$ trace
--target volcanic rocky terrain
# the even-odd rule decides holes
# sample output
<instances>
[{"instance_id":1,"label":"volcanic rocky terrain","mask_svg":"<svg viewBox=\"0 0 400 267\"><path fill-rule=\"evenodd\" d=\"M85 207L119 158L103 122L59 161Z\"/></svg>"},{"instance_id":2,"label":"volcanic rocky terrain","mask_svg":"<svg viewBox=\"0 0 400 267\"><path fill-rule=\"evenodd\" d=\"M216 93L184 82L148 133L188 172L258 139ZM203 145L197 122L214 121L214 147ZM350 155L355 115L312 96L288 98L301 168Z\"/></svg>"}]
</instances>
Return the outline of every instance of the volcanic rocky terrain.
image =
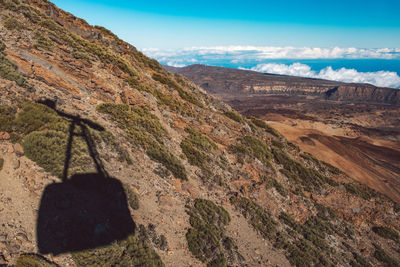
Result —
<instances>
[{"instance_id":1,"label":"volcanic rocky terrain","mask_svg":"<svg viewBox=\"0 0 400 267\"><path fill-rule=\"evenodd\" d=\"M400 206L396 201L356 181L354 177L306 152L293 142L260 119L241 115L179 74L173 74L103 27L94 26L58 8L47 0L0 0L0 265L11 266L297 266L398 266L400 259ZM307 144L321 142L305 133ZM284 120L275 120L274 126L287 125ZM395 142L386 134L381 142ZM288 116L277 110L274 116ZM360 131L367 129L369 125L360 125ZM391 109L381 109L383 115Z\"/></svg>"},{"instance_id":2,"label":"volcanic rocky terrain","mask_svg":"<svg viewBox=\"0 0 400 267\"><path fill-rule=\"evenodd\" d=\"M216 97L231 105L234 109L247 116L253 116L267 121L291 141L297 144L304 150L325 161L339 168L357 180L387 195L400 202L400 89L381 88L366 84L349 84L331 81L279 75L264 74L250 71L200 65L193 65L182 68L168 68L187 77Z\"/></svg>"}]
</instances>

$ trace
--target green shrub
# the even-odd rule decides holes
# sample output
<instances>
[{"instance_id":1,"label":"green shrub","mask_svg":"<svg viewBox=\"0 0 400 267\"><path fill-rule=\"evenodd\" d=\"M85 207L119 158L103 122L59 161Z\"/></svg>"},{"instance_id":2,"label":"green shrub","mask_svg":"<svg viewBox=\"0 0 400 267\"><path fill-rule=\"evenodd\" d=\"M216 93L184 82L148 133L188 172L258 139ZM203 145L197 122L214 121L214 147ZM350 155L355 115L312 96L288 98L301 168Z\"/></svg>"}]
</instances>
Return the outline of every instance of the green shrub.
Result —
<instances>
[{"instance_id":1,"label":"green shrub","mask_svg":"<svg viewBox=\"0 0 400 267\"><path fill-rule=\"evenodd\" d=\"M137 195L133 192L129 185L125 184L123 185L125 193L126 194L129 207L130 207L134 210L138 210L139 208L139 199Z\"/></svg>"},{"instance_id":2,"label":"green shrub","mask_svg":"<svg viewBox=\"0 0 400 267\"><path fill-rule=\"evenodd\" d=\"M311 154L307 152L303 152L305 153L300 154L300 156L317 168L321 171L328 171L332 174L336 175L341 174L343 174L344 173L337 168L323 161L321 161L316 158ZM337 186L340 185L332 180L331 180L334 186Z\"/></svg>"},{"instance_id":3,"label":"green shrub","mask_svg":"<svg viewBox=\"0 0 400 267\"><path fill-rule=\"evenodd\" d=\"M216 144L209 138L205 135L202 134L197 130L191 127L186 127L185 131L190 134L181 142L181 148L188 161L192 165L197 166L203 170L207 175L211 175L211 171L209 167L209 162L211 161L211 157L207 154L217 148Z\"/></svg>"},{"instance_id":4,"label":"green shrub","mask_svg":"<svg viewBox=\"0 0 400 267\"><path fill-rule=\"evenodd\" d=\"M375 233L384 238L393 240L394 241L399 243L400 245L400 236L398 232L392 228L391 227L383 226L374 226L372 229Z\"/></svg>"},{"instance_id":5,"label":"green shrub","mask_svg":"<svg viewBox=\"0 0 400 267\"><path fill-rule=\"evenodd\" d=\"M52 173L52 174L61 178L63 177L64 166L66 158L68 135L60 131L48 130L44 130L42 131L35 131L24 137L22 144L25 153L28 158L35 162L46 171ZM74 138L74 141L72 145L69 174L73 174L87 172L92 168L92 161L90 157L86 143L80 138Z\"/></svg>"},{"instance_id":6,"label":"green shrub","mask_svg":"<svg viewBox=\"0 0 400 267\"><path fill-rule=\"evenodd\" d=\"M343 184L345 188L347 191L348 192L352 194L360 197L366 200L370 200L372 197L376 197L377 196L377 192L371 189L364 185L358 184L358 185L347 183L345 184Z\"/></svg>"},{"instance_id":7,"label":"green shrub","mask_svg":"<svg viewBox=\"0 0 400 267\"><path fill-rule=\"evenodd\" d=\"M82 59L88 61L90 61L90 56L85 52L75 50L70 54L76 59Z\"/></svg>"},{"instance_id":8,"label":"green shrub","mask_svg":"<svg viewBox=\"0 0 400 267\"><path fill-rule=\"evenodd\" d=\"M176 90L181 98L199 107L204 108L204 105L199 101L197 96L193 95L191 92L188 92L172 79L164 74L154 73L152 77L155 80L165 85L166 85L172 89Z\"/></svg>"},{"instance_id":9,"label":"green shrub","mask_svg":"<svg viewBox=\"0 0 400 267\"><path fill-rule=\"evenodd\" d=\"M186 139L181 142L180 146L189 163L192 165L197 166L207 173L207 175L210 171L209 170L208 164L211 159L207 154L199 150L191 143L187 140Z\"/></svg>"},{"instance_id":10,"label":"green shrub","mask_svg":"<svg viewBox=\"0 0 400 267\"><path fill-rule=\"evenodd\" d=\"M201 133L197 130L194 128L190 127L186 127L185 130L189 135L186 139L197 148L201 150L206 152L210 152L215 149L217 148L217 146L213 140L212 140L207 136Z\"/></svg>"},{"instance_id":11,"label":"green shrub","mask_svg":"<svg viewBox=\"0 0 400 267\"><path fill-rule=\"evenodd\" d=\"M318 172L310 168L307 168L298 162L292 159L285 153L277 149L273 149L273 152L276 162L285 168L279 171L285 175L294 182L301 184L305 187L305 189L309 191L313 188L318 188L327 183L333 184L331 180L322 175Z\"/></svg>"},{"instance_id":12,"label":"green shrub","mask_svg":"<svg viewBox=\"0 0 400 267\"><path fill-rule=\"evenodd\" d=\"M158 104L164 106L168 107L171 111L181 113L179 114L184 115L193 116L193 112L191 111L190 107L185 107L185 105L178 101L176 98L169 95L163 93L160 89L147 87L148 86L143 85L137 77L131 77L125 80L125 81L129 84L131 88L136 89L140 91L151 93L157 100Z\"/></svg>"},{"instance_id":13,"label":"green shrub","mask_svg":"<svg viewBox=\"0 0 400 267\"><path fill-rule=\"evenodd\" d=\"M117 41L121 41L113 32L106 28L101 26L95 25L94 27L99 30L100 30L102 34L110 36L113 38Z\"/></svg>"},{"instance_id":14,"label":"green shrub","mask_svg":"<svg viewBox=\"0 0 400 267\"><path fill-rule=\"evenodd\" d=\"M276 231L276 223L267 212L262 209L259 205L252 201L246 198L242 197L231 197L231 201L234 206L240 210L243 215L256 230L265 238L272 239Z\"/></svg>"},{"instance_id":15,"label":"green shrub","mask_svg":"<svg viewBox=\"0 0 400 267\"><path fill-rule=\"evenodd\" d=\"M227 261L224 255L222 254L220 254L216 256L216 258L207 264L207 267L223 267L228 266L227 263Z\"/></svg>"},{"instance_id":16,"label":"green shrub","mask_svg":"<svg viewBox=\"0 0 400 267\"><path fill-rule=\"evenodd\" d=\"M51 262L42 256L41 255L33 254L23 254L19 256L15 264L15 267L57 267L58 265L52 262Z\"/></svg>"},{"instance_id":17,"label":"green shrub","mask_svg":"<svg viewBox=\"0 0 400 267\"><path fill-rule=\"evenodd\" d=\"M14 18L7 18L4 22L4 27L9 30L20 30L25 29L25 26L21 22Z\"/></svg>"},{"instance_id":18,"label":"green shrub","mask_svg":"<svg viewBox=\"0 0 400 267\"><path fill-rule=\"evenodd\" d=\"M372 265L368 263L368 261L362 256L356 253L353 253L353 255L354 259L350 261L350 265L353 267L372 267Z\"/></svg>"},{"instance_id":19,"label":"green shrub","mask_svg":"<svg viewBox=\"0 0 400 267\"><path fill-rule=\"evenodd\" d=\"M268 176L264 176L264 180L266 183L266 188L267 190L273 187L277 190L278 193L285 197L287 196L287 191L275 178Z\"/></svg>"},{"instance_id":20,"label":"green shrub","mask_svg":"<svg viewBox=\"0 0 400 267\"><path fill-rule=\"evenodd\" d=\"M163 139L169 136L166 131L162 126L157 117L149 112L147 107L131 107L127 105L109 103L105 103L97 106L97 111L110 115L113 120L118 124L120 128L124 129L127 134L134 144L143 147L147 154L151 159L161 163L170 171L172 172L175 177L185 180L187 179L187 174L185 169L181 162L163 145Z\"/></svg>"},{"instance_id":21,"label":"green shrub","mask_svg":"<svg viewBox=\"0 0 400 267\"><path fill-rule=\"evenodd\" d=\"M245 136L242 138L238 139L238 144L231 146L231 149L234 153L247 155L258 159L262 162L267 163L272 157L272 155L269 146L264 142L252 136Z\"/></svg>"},{"instance_id":22,"label":"green shrub","mask_svg":"<svg viewBox=\"0 0 400 267\"><path fill-rule=\"evenodd\" d=\"M19 3L14 2L16 1L8 0L2 0L1 2L0 0L0 5L1 5L5 8L13 11L17 11L18 9L18 7L17 7Z\"/></svg>"},{"instance_id":23,"label":"green shrub","mask_svg":"<svg viewBox=\"0 0 400 267\"><path fill-rule=\"evenodd\" d=\"M6 79L11 81L15 81L18 85L23 87L27 87L28 85L24 77L19 73L17 65L8 59L6 54L4 51L4 43L3 45L3 51L0 51L0 78Z\"/></svg>"},{"instance_id":24,"label":"green shrub","mask_svg":"<svg viewBox=\"0 0 400 267\"><path fill-rule=\"evenodd\" d=\"M115 242L108 246L92 249L77 252L73 252L72 255L75 263L78 267L89 266L135 266L154 267L165 266L159 256L144 240L140 240L137 236L131 235L124 240Z\"/></svg>"},{"instance_id":25,"label":"green shrub","mask_svg":"<svg viewBox=\"0 0 400 267\"><path fill-rule=\"evenodd\" d=\"M39 48L39 47L45 50L49 51L53 51L53 43L49 38L39 31L36 31L35 34L36 43L34 45L35 48Z\"/></svg>"},{"instance_id":26,"label":"green shrub","mask_svg":"<svg viewBox=\"0 0 400 267\"><path fill-rule=\"evenodd\" d=\"M285 145L284 143L277 140L273 139L271 143L272 143L272 145L280 149L282 149L286 146Z\"/></svg>"},{"instance_id":27,"label":"green shrub","mask_svg":"<svg viewBox=\"0 0 400 267\"><path fill-rule=\"evenodd\" d=\"M10 132L12 131L15 117L15 111L12 107L0 105L0 131Z\"/></svg>"},{"instance_id":28,"label":"green shrub","mask_svg":"<svg viewBox=\"0 0 400 267\"><path fill-rule=\"evenodd\" d=\"M261 128L265 130L271 134L276 137L281 137L281 134L273 128L266 123L265 121L258 119L254 117L253 117L250 119L252 123Z\"/></svg>"},{"instance_id":29,"label":"green shrub","mask_svg":"<svg viewBox=\"0 0 400 267\"><path fill-rule=\"evenodd\" d=\"M132 51L130 54L140 63L144 66L150 68L155 71L159 72L163 69L161 65L159 64L157 60L149 58L150 57L145 56L142 52L138 51Z\"/></svg>"},{"instance_id":30,"label":"green shrub","mask_svg":"<svg viewBox=\"0 0 400 267\"><path fill-rule=\"evenodd\" d=\"M192 228L187 231L186 238L188 243L189 249L194 256L203 262L209 264L206 266L227 266L224 253L231 255L236 246L233 241L233 240L226 236L225 230L225 226L229 224L230 220L229 214L223 207L215 205L212 201L203 199L196 199L192 207L188 206L187 208L187 212L190 217L189 221Z\"/></svg>"},{"instance_id":31,"label":"green shrub","mask_svg":"<svg viewBox=\"0 0 400 267\"><path fill-rule=\"evenodd\" d=\"M224 112L224 115L229 118L237 122L242 123L245 121L243 117L241 115L234 111L228 111Z\"/></svg>"},{"instance_id":32,"label":"green shrub","mask_svg":"<svg viewBox=\"0 0 400 267\"><path fill-rule=\"evenodd\" d=\"M18 7L18 11L20 12L28 19L32 22L36 24L41 21L41 12L38 10L26 4L20 4Z\"/></svg>"},{"instance_id":33,"label":"green shrub","mask_svg":"<svg viewBox=\"0 0 400 267\"><path fill-rule=\"evenodd\" d=\"M54 110L42 104L27 102L22 107L14 121L13 131L20 136L26 156L43 168L54 175L63 178L67 150L67 146L73 121L69 118L60 115ZM74 131L72 136L71 151L68 171L70 175L90 171L94 171L93 160L90 155L87 143L88 142L82 134L83 130L80 125L75 125ZM106 131L99 126L95 129L89 128L89 134L96 143L104 143L113 150L122 153L127 154L119 157L130 160L128 153L119 147L111 133ZM98 125L94 122L90 122L90 120L86 120L89 125Z\"/></svg>"},{"instance_id":34,"label":"green shrub","mask_svg":"<svg viewBox=\"0 0 400 267\"><path fill-rule=\"evenodd\" d=\"M398 262L394 259L387 255L385 251L379 246L375 244L374 244L376 251L375 249L374 257L378 260L383 263L388 267L398 267L400 263Z\"/></svg>"},{"instance_id":35,"label":"green shrub","mask_svg":"<svg viewBox=\"0 0 400 267\"><path fill-rule=\"evenodd\" d=\"M26 135L34 131L38 131L47 124L51 124L56 125L56 123L64 123L67 130L69 126L68 122L57 115L56 111L44 105L35 103L28 102L23 104L22 108L17 117L15 121L15 131L20 134ZM63 127L62 131L66 129Z\"/></svg>"},{"instance_id":36,"label":"green shrub","mask_svg":"<svg viewBox=\"0 0 400 267\"><path fill-rule=\"evenodd\" d=\"M293 244L289 244L287 249L288 253L288 259L290 263L294 266L304 267L313 266L336 266L328 259L317 249L308 241L303 239L298 241Z\"/></svg>"},{"instance_id":37,"label":"green shrub","mask_svg":"<svg viewBox=\"0 0 400 267\"><path fill-rule=\"evenodd\" d=\"M73 33L68 31L54 21L50 19L44 19L39 22L43 30L47 31L48 34L58 38L60 42L62 41L76 51L93 55L97 57L104 63L112 64L118 67L122 71L132 77L138 77L137 73L131 65L123 58L119 55L107 48L103 46L93 42L91 42Z\"/></svg>"}]
</instances>

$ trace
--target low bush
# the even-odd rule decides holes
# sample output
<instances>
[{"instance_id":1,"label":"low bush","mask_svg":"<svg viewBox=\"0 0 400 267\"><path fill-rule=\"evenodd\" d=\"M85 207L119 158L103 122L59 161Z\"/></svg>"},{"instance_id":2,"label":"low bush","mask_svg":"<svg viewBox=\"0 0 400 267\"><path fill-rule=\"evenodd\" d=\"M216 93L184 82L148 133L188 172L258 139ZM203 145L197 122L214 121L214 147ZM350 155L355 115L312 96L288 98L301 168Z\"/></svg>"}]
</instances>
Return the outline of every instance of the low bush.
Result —
<instances>
[{"instance_id":1,"label":"low bush","mask_svg":"<svg viewBox=\"0 0 400 267\"><path fill-rule=\"evenodd\" d=\"M209 165L211 158L208 154L213 150L217 148L216 144L209 138L205 135L201 133L197 130L191 127L186 127L185 131L190 134L181 142L181 148L188 161L192 165L197 166L207 175L211 175L211 171Z\"/></svg>"},{"instance_id":2,"label":"low bush","mask_svg":"<svg viewBox=\"0 0 400 267\"><path fill-rule=\"evenodd\" d=\"M325 183L334 184L334 181L325 177L318 172L310 168L307 168L300 163L292 159L285 153L277 149L273 149L273 154L276 162L282 165L284 169L281 169L280 172L287 176L291 180L296 183L302 184L306 188L304 189L309 191L313 188L318 188L324 185Z\"/></svg>"},{"instance_id":3,"label":"low bush","mask_svg":"<svg viewBox=\"0 0 400 267\"><path fill-rule=\"evenodd\" d=\"M142 52L138 51L133 51L130 53L138 62L143 64L143 66L148 67L155 71L159 72L162 71L162 67L157 60L149 58L150 57L145 56Z\"/></svg>"},{"instance_id":4,"label":"low bush","mask_svg":"<svg viewBox=\"0 0 400 267\"><path fill-rule=\"evenodd\" d=\"M231 202L243 215L256 230L265 238L272 239L276 231L276 223L274 219L264 210L260 206L254 202L246 198L242 197L232 197Z\"/></svg>"},{"instance_id":5,"label":"low bush","mask_svg":"<svg viewBox=\"0 0 400 267\"><path fill-rule=\"evenodd\" d=\"M22 23L15 18L7 18L6 20L5 18L4 24L3 24L6 29L11 30L22 30L26 28L23 23Z\"/></svg>"},{"instance_id":6,"label":"low bush","mask_svg":"<svg viewBox=\"0 0 400 267\"><path fill-rule=\"evenodd\" d=\"M185 132L189 133L188 137L186 138L192 145L201 150L206 152L210 152L215 149L217 148L217 146L213 140L212 140L207 136L201 133L197 130L195 128L189 127L185 127Z\"/></svg>"},{"instance_id":7,"label":"low bush","mask_svg":"<svg viewBox=\"0 0 400 267\"><path fill-rule=\"evenodd\" d=\"M5 44L0 40L0 52L3 52L6 48Z\"/></svg>"},{"instance_id":8,"label":"low bush","mask_svg":"<svg viewBox=\"0 0 400 267\"><path fill-rule=\"evenodd\" d=\"M343 184L347 192L360 197L366 200L370 200L372 197L376 197L377 196L377 192L371 189L364 185L358 184L358 185L347 183L345 184Z\"/></svg>"},{"instance_id":9,"label":"low bush","mask_svg":"<svg viewBox=\"0 0 400 267\"><path fill-rule=\"evenodd\" d=\"M255 125L265 130L271 134L276 137L281 137L281 134L276 130L270 126L264 121L256 118L255 117L251 117L253 118L250 118L251 122Z\"/></svg>"},{"instance_id":10,"label":"low bush","mask_svg":"<svg viewBox=\"0 0 400 267\"><path fill-rule=\"evenodd\" d=\"M224 112L224 115L229 118L237 122L242 123L245 121L243 117L241 115L234 111L228 111Z\"/></svg>"},{"instance_id":11,"label":"low bush","mask_svg":"<svg viewBox=\"0 0 400 267\"><path fill-rule=\"evenodd\" d=\"M277 190L278 193L285 197L287 196L287 191L275 178L268 176L264 176L264 180L266 183L266 188L267 190L273 187Z\"/></svg>"},{"instance_id":12,"label":"low bush","mask_svg":"<svg viewBox=\"0 0 400 267\"><path fill-rule=\"evenodd\" d=\"M386 253L381 247L375 244L374 243L375 249L374 257L379 261L383 263L388 267L398 267L400 264L399 262L392 258L388 255Z\"/></svg>"},{"instance_id":13,"label":"low bush","mask_svg":"<svg viewBox=\"0 0 400 267\"><path fill-rule=\"evenodd\" d=\"M272 157L272 155L269 146L264 142L252 136L245 136L242 138L238 139L238 144L231 146L231 149L234 153L247 155L258 159L262 162L267 163Z\"/></svg>"},{"instance_id":14,"label":"low bush","mask_svg":"<svg viewBox=\"0 0 400 267\"><path fill-rule=\"evenodd\" d=\"M350 266L355 267L372 267L372 265L362 256L356 253L351 253L353 254L353 258L354 259L350 260Z\"/></svg>"},{"instance_id":15,"label":"low bush","mask_svg":"<svg viewBox=\"0 0 400 267\"><path fill-rule=\"evenodd\" d=\"M71 253L75 263L78 267L89 266L135 266L158 267L165 266L159 256L144 240L140 240L137 236L132 235L123 240L117 241L108 246L76 252Z\"/></svg>"},{"instance_id":16,"label":"low bush","mask_svg":"<svg viewBox=\"0 0 400 267\"><path fill-rule=\"evenodd\" d=\"M44 31L58 39L59 42L63 42L74 50L83 53L87 53L97 57L101 61L104 63L112 64L118 67L122 71L131 77L138 77L138 75L134 68L123 58L104 46L101 45L94 42L91 42L65 29L54 21L46 18L41 20L39 24Z\"/></svg>"},{"instance_id":17,"label":"low bush","mask_svg":"<svg viewBox=\"0 0 400 267\"><path fill-rule=\"evenodd\" d=\"M86 119L82 119L83 123L87 123L89 127L85 126L91 140L87 140L83 135L83 128L79 125L75 125L73 133L71 132L73 121L67 116L61 116L54 110L47 106L37 103L25 102L22 106L15 119L13 119L10 128L12 136L16 136L14 139L21 141L26 156L43 168L54 175L59 177L63 177L66 161L67 145L71 134L71 150L68 173L70 175L94 170L93 160L90 155L88 146L88 142L93 141L98 144L103 144L112 150L118 153L120 159L132 163L128 153L122 148L119 145L113 136L96 123ZM5 110L9 112L0 112L0 114L10 114L13 109L2 107L0 110Z\"/></svg>"},{"instance_id":18,"label":"low bush","mask_svg":"<svg viewBox=\"0 0 400 267\"><path fill-rule=\"evenodd\" d=\"M129 207L133 209L134 210L138 210L139 208L139 199L137 195L133 192L129 185L125 184L123 185L125 193L126 194Z\"/></svg>"},{"instance_id":19,"label":"low bush","mask_svg":"<svg viewBox=\"0 0 400 267\"><path fill-rule=\"evenodd\" d=\"M294 244L289 244L287 249L288 255L287 257L290 263L294 266L302 267L315 266L336 266L328 259L317 249L308 241L304 239L296 241Z\"/></svg>"},{"instance_id":20,"label":"low bush","mask_svg":"<svg viewBox=\"0 0 400 267\"><path fill-rule=\"evenodd\" d=\"M204 108L204 105L198 100L198 96L196 96L191 92L187 91L176 82L172 79L164 74L154 73L152 77L153 77L153 79L161 83L166 85L172 89L176 90L181 98L192 104L202 108Z\"/></svg>"},{"instance_id":21,"label":"low bush","mask_svg":"<svg viewBox=\"0 0 400 267\"><path fill-rule=\"evenodd\" d=\"M191 165L197 166L209 175L210 172L208 165L208 164L211 159L207 154L202 151L198 149L189 141L185 139L181 142L180 146L184 155L185 155L188 161Z\"/></svg>"},{"instance_id":22,"label":"low bush","mask_svg":"<svg viewBox=\"0 0 400 267\"><path fill-rule=\"evenodd\" d=\"M199 101L197 96L196 96L192 93L187 91L171 78L166 75L157 73L154 73L152 77L155 80L165 85L166 85L172 89L176 90L181 98L199 107L204 108L204 105Z\"/></svg>"},{"instance_id":23,"label":"low bush","mask_svg":"<svg viewBox=\"0 0 400 267\"><path fill-rule=\"evenodd\" d=\"M19 73L17 65L13 62L8 59L6 54L4 51L5 47L3 43L0 42L3 45L0 45L0 78L6 79L11 81L15 81L18 85L23 87L27 87L28 85L24 77Z\"/></svg>"},{"instance_id":24,"label":"low bush","mask_svg":"<svg viewBox=\"0 0 400 267\"><path fill-rule=\"evenodd\" d=\"M392 228L391 227L383 226L375 226L372 228L373 232L374 232L380 236L387 239L390 239L400 244L400 236L398 232Z\"/></svg>"},{"instance_id":25,"label":"low bush","mask_svg":"<svg viewBox=\"0 0 400 267\"><path fill-rule=\"evenodd\" d=\"M26 156L47 171L61 178L63 177L64 166L66 159L67 144L68 140L68 135L63 132L51 130L44 130L42 131L34 131L23 138L22 144ZM69 165L69 174L72 175L78 173L85 173L93 170L92 161L89 155L89 152L85 141L81 138L75 137L72 145L70 162Z\"/></svg>"},{"instance_id":26,"label":"low bush","mask_svg":"<svg viewBox=\"0 0 400 267\"><path fill-rule=\"evenodd\" d=\"M45 50L49 51L53 51L53 43L49 38L39 31L36 31L34 35L36 40L35 44L34 45L35 48L39 48L39 47Z\"/></svg>"},{"instance_id":27,"label":"low bush","mask_svg":"<svg viewBox=\"0 0 400 267\"><path fill-rule=\"evenodd\" d=\"M10 132L12 131L15 117L15 109L11 107L7 106L4 106L0 105L0 131Z\"/></svg>"},{"instance_id":28,"label":"low bush","mask_svg":"<svg viewBox=\"0 0 400 267\"><path fill-rule=\"evenodd\" d=\"M131 107L127 105L109 103L105 103L98 106L96 111L110 115L113 120L117 123L120 128L124 129L127 134L134 144L143 148L151 159L161 163L176 177L185 180L187 179L187 174L185 168L178 158L177 158L163 145L164 139L168 137L166 130L162 126L157 117L151 113L146 107Z\"/></svg>"},{"instance_id":29,"label":"low bush","mask_svg":"<svg viewBox=\"0 0 400 267\"><path fill-rule=\"evenodd\" d=\"M80 59L88 61L90 61L90 57L86 52L74 50L71 54L75 59Z\"/></svg>"},{"instance_id":30,"label":"low bush","mask_svg":"<svg viewBox=\"0 0 400 267\"><path fill-rule=\"evenodd\" d=\"M15 264L15 267L57 267L58 265L48 260L42 256L41 255L33 254L23 254L19 256Z\"/></svg>"},{"instance_id":31,"label":"low bush","mask_svg":"<svg viewBox=\"0 0 400 267\"><path fill-rule=\"evenodd\" d=\"M187 231L186 238L188 243L189 249L194 256L209 266L227 266L225 254L230 255L234 253L237 248L232 239L226 236L225 230L225 226L229 224L230 220L229 214L223 207L215 205L212 201L203 199L196 199L193 206L187 206L187 212L190 217L189 222L192 228Z\"/></svg>"}]
</instances>

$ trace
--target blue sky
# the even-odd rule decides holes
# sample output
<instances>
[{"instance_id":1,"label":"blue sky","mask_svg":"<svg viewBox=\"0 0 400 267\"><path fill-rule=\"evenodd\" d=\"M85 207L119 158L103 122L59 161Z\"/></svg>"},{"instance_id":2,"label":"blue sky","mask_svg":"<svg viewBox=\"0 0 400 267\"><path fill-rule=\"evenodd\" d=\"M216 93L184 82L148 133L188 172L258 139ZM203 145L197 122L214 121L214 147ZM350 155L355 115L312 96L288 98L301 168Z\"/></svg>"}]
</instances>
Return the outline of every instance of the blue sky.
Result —
<instances>
[{"instance_id":1,"label":"blue sky","mask_svg":"<svg viewBox=\"0 0 400 267\"><path fill-rule=\"evenodd\" d=\"M79 17L86 19L91 24L105 26L127 41L141 49L153 47L163 49L176 49L195 46L222 46L237 45L270 46L352 47L365 48L394 48L400 46L400 21L399 16L400 0L337 0L333 1L319 0L277 0L273 1L263 0L256 1L216 0L189 1L177 0L166 1L156 0L147 1L101 0L52 0L55 4Z\"/></svg>"}]
</instances>

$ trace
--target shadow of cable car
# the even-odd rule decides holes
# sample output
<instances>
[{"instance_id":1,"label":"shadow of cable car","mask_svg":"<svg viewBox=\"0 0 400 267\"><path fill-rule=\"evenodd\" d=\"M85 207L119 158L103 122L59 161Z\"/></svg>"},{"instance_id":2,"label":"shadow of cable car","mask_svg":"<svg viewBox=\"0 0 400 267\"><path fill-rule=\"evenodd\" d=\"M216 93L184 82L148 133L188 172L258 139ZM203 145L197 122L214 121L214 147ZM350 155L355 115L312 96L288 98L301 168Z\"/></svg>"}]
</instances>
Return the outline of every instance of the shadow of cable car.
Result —
<instances>
[{"instance_id":1,"label":"shadow of cable car","mask_svg":"<svg viewBox=\"0 0 400 267\"><path fill-rule=\"evenodd\" d=\"M109 176L105 170L90 133L89 129L104 130L101 126L80 117L57 111L54 102L47 100L42 103L54 109L61 116L71 121L70 126L62 182L48 185L45 189L41 199L37 223L37 244L40 253L57 255L63 253L78 251L105 246L115 241L124 239L135 232L135 224L131 217L127 202L127 198L122 183L118 180ZM72 145L76 127L80 127L79 135L86 141L89 153L96 168L96 173L75 174L68 178L68 171L71 158Z\"/></svg>"}]
</instances>

